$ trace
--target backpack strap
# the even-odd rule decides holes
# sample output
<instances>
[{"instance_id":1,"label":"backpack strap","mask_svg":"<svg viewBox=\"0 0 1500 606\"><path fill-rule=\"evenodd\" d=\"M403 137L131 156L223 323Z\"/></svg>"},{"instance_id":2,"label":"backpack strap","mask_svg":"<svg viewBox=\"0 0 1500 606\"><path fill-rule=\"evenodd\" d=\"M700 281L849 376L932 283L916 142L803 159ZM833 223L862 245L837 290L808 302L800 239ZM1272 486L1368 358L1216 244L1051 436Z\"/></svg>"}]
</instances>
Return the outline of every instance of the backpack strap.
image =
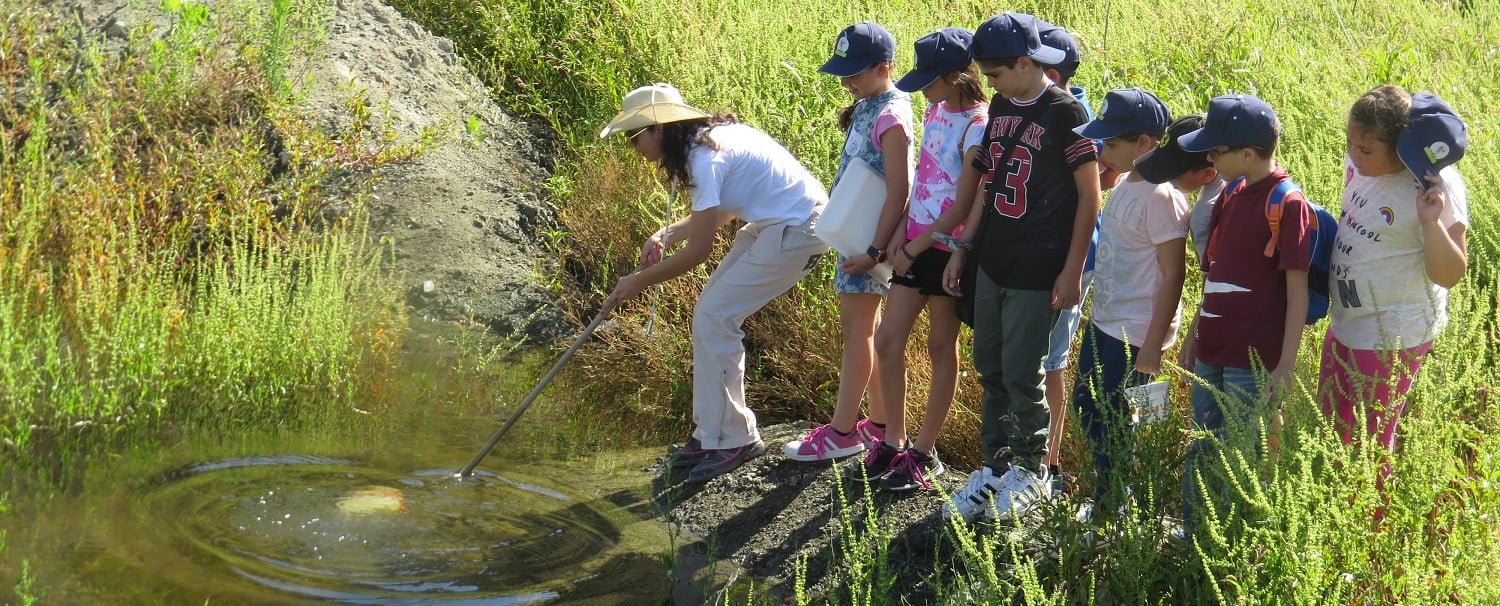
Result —
<instances>
[{"instance_id":1,"label":"backpack strap","mask_svg":"<svg viewBox=\"0 0 1500 606\"><path fill-rule=\"evenodd\" d=\"M1285 196L1294 191L1300 191L1300 187L1290 179L1286 179L1277 184L1270 194L1266 206L1266 216L1271 236L1263 252L1264 256L1268 258L1272 257L1275 253L1279 243L1279 235L1283 211L1283 204Z\"/></svg>"},{"instance_id":2,"label":"backpack strap","mask_svg":"<svg viewBox=\"0 0 1500 606\"><path fill-rule=\"evenodd\" d=\"M982 123L987 117L987 112L979 112L970 120L961 132L959 145L960 159L962 160L967 150L966 141L967 135L970 129L976 124Z\"/></svg>"}]
</instances>

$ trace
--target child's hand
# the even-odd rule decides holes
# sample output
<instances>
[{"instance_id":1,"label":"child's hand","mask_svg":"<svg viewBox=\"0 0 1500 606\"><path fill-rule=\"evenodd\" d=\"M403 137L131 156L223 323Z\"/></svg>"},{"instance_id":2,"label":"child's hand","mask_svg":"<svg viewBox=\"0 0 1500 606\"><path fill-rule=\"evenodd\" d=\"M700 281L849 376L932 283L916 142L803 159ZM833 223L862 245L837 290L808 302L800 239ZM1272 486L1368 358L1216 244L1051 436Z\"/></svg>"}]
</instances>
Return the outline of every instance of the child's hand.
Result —
<instances>
[{"instance_id":1,"label":"child's hand","mask_svg":"<svg viewBox=\"0 0 1500 606\"><path fill-rule=\"evenodd\" d=\"M1196 339L1192 334L1188 334L1182 341L1179 347L1177 364L1191 373L1194 369L1195 365L1196 347Z\"/></svg>"},{"instance_id":2,"label":"child's hand","mask_svg":"<svg viewBox=\"0 0 1500 606\"><path fill-rule=\"evenodd\" d=\"M895 275L900 276L907 276L915 260L907 257L905 245L904 245L897 247L894 253L888 253L888 257L893 267Z\"/></svg>"},{"instance_id":3,"label":"child's hand","mask_svg":"<svg viewBox=\"0 0 1500 606\"><path fill-rule=\"evenodd\" d=\"M1441 179L1428 173L1423 179L1429 186L1418 195L1417 202L1417 208L1419 219L1423 225L1434 223L1438 221L1446 204L1446 192Z\"/></svg>"},{"instance_id":4,"label":"child's hand","mask_svg":"<svg viewBox=\"0 0 1500 606\"><path fill-rule=\"evenodd\" d=\"M1284 363L1270 373L1267 387L1272 393L1272 401L1278 401L1282 399L1285 394L1289 393L1294 384L1294 377L1291 375L1296 362Z\"/></svg>"},{"instance_id":5,"label":"child's hand","mask_svg":"<svg viewBox=\"0 0 1500 606\"><path fill-rule=\"evenodd\" d=\"M664 253L664 245L659 231L648 238L646 242L642 245L639 263L639 266L643 268L652 266L661 261Z\"/></svg>"},{"instance_id":6,"label":"child's hand","mask_svg":"<svg viewBox=\"0 0 1500 606\"><path fill-rule=\"evenodd\" d=\"M1150 351L1149 348L1142 348L1137 355L1134 362L1134 370L1139 373L1153 377L1155 377L1161 374L1161 363L1162 353L1160 350Z\"/></svg>"},{"instance_id":7,"label":"child's hand","mask_svg":"<svg viewBox=\"0 0 1500 606\"><path fill-rule=\"evenodd\" d=\"M1051 299L1051 306L1053 310L1060 310L1070 308L1078 304L1081 297L1081 274L1074 274L1070 276L1068 271L1064 271L1055 281Z\"/></svg>"},{"instance_id":8,"label":"child's hand","mask_svg":"<svg viewBox=\"0 0 1500 606\"><path fill-rule=\"evenodd\" d=\"M875 259L866 254L860 254L847 258L840 268L846 273L852 275L856 275L863 274L874 268L877 264Z\"/></svg>"},{"instance_id":9,"label":"child's hand","mask_svg":"<svg viewBox=\"0 0 1500 606\"><path fill-rule=\"evenodd\" d=\"M892 265L897 276L905 276L911 267L912 259L907 258L904 252L907 241L903 235L892 239L888 245L886 251L886 258Z\"/></svg>"},{"instance_id":10,"label":"child's hand","mask_svg":"<svg viewBox=\"0 0 1500 606\"><path fill-rule=\"evenodd\" d=\"M950 259L943 272L942 283L945 292L954 297L963 297L961 287L967 286L959 284L963 272L964 260L967 251L962 248L955 248L952 252Z\"/></svg>"},{"instance_id":11,"label":"child's hand","mask_svg":"<svg viewBox=\"0 0 1500 606\"><path fill-rule=\"evenodd\" d=\"M619 303L637 296L642 292L647 284L642 283L639 279L639 274L633 273L624 276L620 278L612 292L607 298L602 310L611 308Z\"/></svg>"}]
</instances>

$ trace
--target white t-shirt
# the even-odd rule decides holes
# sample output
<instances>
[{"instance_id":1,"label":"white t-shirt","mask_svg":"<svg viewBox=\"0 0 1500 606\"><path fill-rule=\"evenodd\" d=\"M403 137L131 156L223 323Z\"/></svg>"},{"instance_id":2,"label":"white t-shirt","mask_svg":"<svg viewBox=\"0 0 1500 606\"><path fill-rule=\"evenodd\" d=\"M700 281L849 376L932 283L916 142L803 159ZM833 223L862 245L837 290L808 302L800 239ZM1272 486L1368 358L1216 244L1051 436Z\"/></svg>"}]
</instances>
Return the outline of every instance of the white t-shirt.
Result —
<instances>
[{"instance_id":1,"label":"white t-shirt","mask_svg":"<svg viewBox=\"0 0 1500 606\"><path fill-rule=\"evenodd\" d=\"M967 149L960 149L960 143L966 148L981 145L986 124L986 104L977 104L966 109L956 111L945 102L928 105L924 119L922 140L912 188L906 231L908 241L920 236L954 203L957 192L957 183L963 164L963 157ZM960 225L951 235L959 237L963 231ZM947 250L942 244L934 244L938 249Z\"/></svg>"},{"instance_id":2,"label":"white t-shirt","mask_svg":"<svg viewBox=\"0 0 1500 606\"><path fill-rule=\"evenodd\" d=\"M1153 184L1145 180L1131 181L1128 173L1118 181L1102 211L1095 269L1092 320L1100 330L1119 340L1140 347L1149 328L1156 291L1164 273L1157 259L1157 246L1175 239L1185 239L1188 233L1189 206L1183 193L1169 183ZM1180 301L1162 347L1167 348L1174 342L1180 315Z\"/></svg>"},{"instance_id":3,"label":"white t-shirt","mask_svg":"<svg viewBox=\"0 0 1500 606\"><path fill-rule=\"evenodd\" d=\"M1432 340L1446 322L1447 290L1427 279L1424 258L1424 239L1416 208L1419 192L1413 174L1408 170L1376 177L1361 176L1346 157L1344 196L1331 262L1330 281L1330 330L1339 341L1350 348L1370 350L1414 347ZM1438 221L1445 230L1455 223L1470 224L1465 183L1459 173L1451 166L1439 172L1446 191L1447 202Z\"/></svg>"},{"instance_id":4,"label":"white t-shirt","mask_svg":"<svg viewBox=\"0 0 1500 606\"><path fill-rule=\"evenodd\" d=\"M790 152L762 131L743 124L726 124L713 127L709 135L720 149L714 151L703 145L692 146L688 154L688 170L693 183L691 195L692 210L696 212L718 207L729 214L752 224L769 225L782 223L799 224L809 218L815 207L826 204L828 197L825 187Z\"/></svg>"}]
</instances>

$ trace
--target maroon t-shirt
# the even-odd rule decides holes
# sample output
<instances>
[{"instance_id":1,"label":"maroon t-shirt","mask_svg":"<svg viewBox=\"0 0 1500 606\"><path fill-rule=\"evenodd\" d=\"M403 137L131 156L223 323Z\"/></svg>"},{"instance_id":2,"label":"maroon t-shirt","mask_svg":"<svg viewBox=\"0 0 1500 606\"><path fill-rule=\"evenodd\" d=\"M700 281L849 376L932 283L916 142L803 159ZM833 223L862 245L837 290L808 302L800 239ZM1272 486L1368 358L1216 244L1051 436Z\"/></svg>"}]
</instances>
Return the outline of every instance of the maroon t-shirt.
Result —
<instances>
[{"instance_id":1,"label":"maroon t-shirt","mask_svg":"<svg viewBox=\"0 0 1500 606\"><path fill-rule=\"evenodd\" d=\"M1210 240L1210 266L1206 268L1203 301L1199 311L1197 358L1217 366L1250 369L1252 350L1268 371L1277 368L1280 359L1287 304L1285 270L1309 270L1311 244L1310 227L1315 220L1301 192L1288 193L1284 198L1278 248L1271 258L1263 254L1271 236L1265 208L1271 190L1289 175L1278 165L1269 176L1246 186L1215 205L1210 224L1216 226Z\"/></svg>"}]
</instances>

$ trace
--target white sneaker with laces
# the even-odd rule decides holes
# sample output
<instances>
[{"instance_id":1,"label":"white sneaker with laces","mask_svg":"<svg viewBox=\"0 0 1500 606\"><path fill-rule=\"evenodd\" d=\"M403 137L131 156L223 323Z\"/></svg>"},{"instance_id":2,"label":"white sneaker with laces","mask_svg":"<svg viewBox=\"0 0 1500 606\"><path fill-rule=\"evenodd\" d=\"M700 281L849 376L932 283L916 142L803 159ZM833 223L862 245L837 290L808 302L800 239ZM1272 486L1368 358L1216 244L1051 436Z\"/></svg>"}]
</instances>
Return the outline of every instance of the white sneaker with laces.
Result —
<instances>
[{"instance_id":1,"label":"white sneaker with laces","mask_svg":"<svg viewBox=\"0 0 1500 606\"><path fill-rule=\"evenodd\" d=\"M1049 479L1045 471L1040 476L1018 465L1012 465L1008 471L999 478L1000 489L995 501L997 520L1004 522L1018 519L1034 509L1040 501L1046 499L1049 492Z\"/></svg>"},{"instance_id":2,"label":"white sneaker with laces","mask_svg":"<svg viewBox=\"0 0 1500 606\"><path fill-rule=\"evenodd\" d=\"M991 517L994 496L1001 491L1001 477L995 475L992 469L986 466L970 474L964 487L951 495L949 501L944 506L942 512L945 519L950 519L955 516L962 517L965 521L973 522L979 519Z\"/></svg>"}]
</instances>

